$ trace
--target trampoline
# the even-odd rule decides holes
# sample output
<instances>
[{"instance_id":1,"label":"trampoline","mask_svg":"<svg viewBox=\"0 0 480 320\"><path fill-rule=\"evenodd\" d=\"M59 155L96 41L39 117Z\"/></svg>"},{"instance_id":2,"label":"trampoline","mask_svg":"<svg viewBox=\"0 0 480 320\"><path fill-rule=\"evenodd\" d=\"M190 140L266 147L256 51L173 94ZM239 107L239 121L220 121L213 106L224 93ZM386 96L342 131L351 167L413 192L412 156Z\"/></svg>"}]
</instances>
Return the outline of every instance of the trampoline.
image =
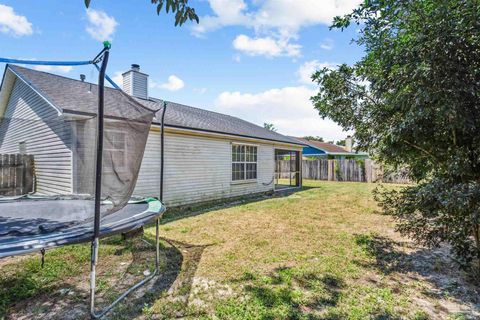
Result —
<instances>
[{"instance_id":1,"label":"trampoline","mask_svg":"<svg viewBox=\"0 0 480 320\"><path fill-rule=\"evenodd\" d=\"M0 62L24 64L77 66L82 65L94 65L99 72L97 85L85 83L78 88L86 100L70 102L82 104L91 112L67 117L56 113L48 117L50 110L35 110L46 119L31 119L8 117L8 109L0 118L0 154L14 150L30 148L35 171L35 188L16 196L0 196L0 259L40 251L42 255L42 265L46 249L80 243L91 243L90 268L90 318L101 318L130 293L155 277L159 271L159 222L166 209L162 202L163 195L164 145L164 119L167 106L165 103L161 112L160 187L158 198L132 198L152 121L159 110L150 110L122 92L106 73L111 44L104 41L104 49L91 60L62 62L21 60L0 58ZM154 272L124 292L112 303L97 313L95 305L96 281L96 266L98 262L99 238L135 230L151 222L156 222L155 249L156 253ZM67 147L73 159L65 165L65 159L50 149L51 141L59 141ZM57 177L61 177L71 171L71 178L58 184ZM114 88L105 95L105 78ZM45 139L40 135L49 133L48 144L42 144Z\"/></svg>"},{"instance_id":2,"label":"trampoline","mask_svg":"<svg viewBox=\"0 0 480 320\"><path fill-rule=\"evenodd\" d=\"M0 199L0 206L2 210L0 214L0 258L24 254L54 247L92 241L94 232L93 227L93 221L88 213L91 206L91 201L79 199L65 199L60 200L40 197L30 197L26 196L13 199ZM99 236L103 237L119 233L124 233L137 229L161 216L165 210L161 202L153 198L146 199L132 199L128 204L118 211L102 218L100 222L100 229Z\"/></svg>"}]
</instances>

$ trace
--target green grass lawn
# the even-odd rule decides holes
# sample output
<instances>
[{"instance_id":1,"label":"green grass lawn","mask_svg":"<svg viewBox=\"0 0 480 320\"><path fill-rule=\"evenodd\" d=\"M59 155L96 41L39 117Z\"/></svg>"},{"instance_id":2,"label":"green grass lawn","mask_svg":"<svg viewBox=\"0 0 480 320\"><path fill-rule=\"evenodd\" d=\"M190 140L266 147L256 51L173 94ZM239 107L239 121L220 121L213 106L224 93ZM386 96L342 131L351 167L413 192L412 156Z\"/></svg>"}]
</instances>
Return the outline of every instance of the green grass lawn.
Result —
<instances>
[{"instance_id":1,"label":"green grass lawn","mask_svg":"<svg viewBox=\"0 0 480 320\"><path fill-rule=\"evenodd\" d=\"M155 282L135 294L108 316L112 319L169 319L173 318L210 319L473 319L478 317L480 299L477 285L457 268L445 249L431 250L415 246L394 232L394 224L390 218L379 213L371 194L376 185L363 183L304 181L304 189L289 195L248 199L228 204L211 204L168 211L162 225L162 273ZM45 269L41 269L39 254L0 261L0 318L37 317L68 319L84 318L87 311L89 245L80 245L48 251ZM153 260L153 250L139 240L130 240L125 247L119 236L102 241L99 271L102 279L100 286L101 303L111 302L117 292L140 278ZM153 239L154 228L147 228L145 237Z\"/></svg>"}]
</instances>

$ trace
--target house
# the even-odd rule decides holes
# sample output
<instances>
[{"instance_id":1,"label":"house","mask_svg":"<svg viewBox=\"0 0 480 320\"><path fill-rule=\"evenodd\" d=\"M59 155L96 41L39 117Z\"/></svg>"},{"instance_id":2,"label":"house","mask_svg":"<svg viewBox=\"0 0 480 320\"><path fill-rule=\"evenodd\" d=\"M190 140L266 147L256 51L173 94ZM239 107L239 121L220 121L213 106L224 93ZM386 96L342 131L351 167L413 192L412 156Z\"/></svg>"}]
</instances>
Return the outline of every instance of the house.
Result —
<instances>
[{"instance_id":1,"label":"house","mask_svg":"<svg viewBox=\"0 0 480 320\"><path fill-rule=\"evenodd\" d=\"M346 139L346 146L344 147L329 143L311 140L303 139L305 138L291 137L302 143L305 145L302 152L304 158L316 158L339 159L364 159L368 158L368 154L363 152L354 152L352 149L352 139L349 135Z\"/></svg>"},{"instance_id":2,"label":"house","mask_svg":"<svg viewBox=\"0 0 480 320\"><path fill-rule=\"evenodd\" d=\"M301 187L300 171L303 143L299 141L234 117L172 102L166 102L168 106L165 118L165 150L164 201L169 205L179 205L271 191L284 187ZM35 156L36 192L40 194L82 194L94 184L85 177L92 176L93 164L85 161L94 147L95 137L88 134L93 132L83 119L90 119L96 115L97 105L96 93L99 87L91 83L13 65L6 65L0 89L0 119L3 123L0 133L0 154L26 153ZM133 194L141 196L159 196L160 148L160 114L156 114L150 129L144 153L132 153L130 149L134 143L134 138L115 125L106 124L105 134L109 136L111 152L115 159L109 159L122 164L131 157L140 155L141 167ZM105 88L105 104L115 110L112 118L119 117L132 99L149 109L160 110L165 101L148 96L148 75L140 71L139 65L132 65L131 69L123 74L123 87L129 98L118 89ZM287 154L295 158L288 181L276 179L275 162L279 154ZM123 172L111 172L112 177ZM64 119L60 126L59 119Z\"/></svg>"}]
</instances>

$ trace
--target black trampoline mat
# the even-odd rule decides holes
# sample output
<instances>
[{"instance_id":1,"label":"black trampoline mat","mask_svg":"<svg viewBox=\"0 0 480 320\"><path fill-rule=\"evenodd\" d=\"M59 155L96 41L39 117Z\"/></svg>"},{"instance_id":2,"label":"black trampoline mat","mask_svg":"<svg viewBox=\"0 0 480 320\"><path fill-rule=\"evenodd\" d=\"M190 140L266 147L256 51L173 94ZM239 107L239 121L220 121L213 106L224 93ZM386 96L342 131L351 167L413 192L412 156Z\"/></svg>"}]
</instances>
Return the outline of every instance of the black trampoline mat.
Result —
<instances>
[{"instance_id":1,"label":"black trampoline mat","mask_svg":"<svg viewBox=\"0 0 480 320\"><path fill-rule=\"evenodd\" d=\"M60 228L80 223L93 217L94 202L87 200L56 200L34 199L22 200L0 203L0 241L6 236L14 236L45 233L51 232Z\"/></svg>"},{"instance_id":2,"label":"black trampoline mat","mask_svg":"<svg viewBox=\"0 0 480 320\"><path fill-rule=\"evenodd\" d=\"M21 254L38 250L48 247L84 242L91 240L93 235L93 200L62 200L40 199L20 199L14 201L0 202L0 258L11 255ZM120 210L102 217L100 231L101 237L138 228L159 216L165 211L165 207L158 201L138 201L128 204ZM112 207L106 204L104 209Z\"/></svg>"}]
</instances>

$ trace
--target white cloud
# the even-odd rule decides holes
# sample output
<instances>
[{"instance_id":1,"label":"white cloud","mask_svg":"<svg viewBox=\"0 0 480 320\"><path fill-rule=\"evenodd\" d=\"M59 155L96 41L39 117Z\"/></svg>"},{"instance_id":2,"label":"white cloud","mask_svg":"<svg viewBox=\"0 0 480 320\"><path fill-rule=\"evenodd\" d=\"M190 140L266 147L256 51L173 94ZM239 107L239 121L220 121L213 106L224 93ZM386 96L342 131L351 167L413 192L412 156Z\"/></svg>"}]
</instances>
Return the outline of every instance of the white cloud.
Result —
<instances>
[{"instance_id":1,"label":"white cloud","mask_svg":"<svg viewBox=\"0 0 480 320\"><path fill-rule=\"evenodd\" d=\"M149 88L158 88L167 90L172 91L176 91L182 89L185 85L184 81L177 76L175 75L170 75L167 82L163 83L158 83L154 81L151 81L149 86L151 87Z\"/></svg>"},{"instance_id":2,"label":"white cloud","mask_svg":"<svg viewBox=\"0 0 480 320\"><path fill-rule=\"evenodd\" d=\"M328 38L327 38L322 42L320 43L320 47L325 50L332 50L334 46L334 43L332 39Z\"/></svg>"},{"instance_id":3,"label":"white cloud","mask_svg":"<svg viewBox=\"0 0 480 320\"><path fill-rule=\"evenodd\" d=\"M250 55L262 55L270 57L287 56L299 56L301 48L299 44L289 42L296 38L299 30L303 27L319 24L331 24L334 16L350 13L362 0L302 0L300 5L298 0L275 0L253 1L253 6L249 8L245 0L208 0L214 14L201 17L199 24L193 27L193 34L201 36L210 31L229 26L240 26L251 28L255 31L255 37L250 37L243 34L236 37L233 43L235 48ZM320 46L328 50L332 48L334 44L327 41Z\"/></svg>"},{"instance_id":4,"label":"white cloud","mask_svg":"<svg viewBox=\"0 0 480 320\"><path fill-rule=\"evenodd\" d=\"M336 68L338 64L337 63L329 62L320 62L317 60L311 60L313 61L308 61L301 65L298 70L297 73L298 79L299 77L299 82L303 83L304 84L312 84L312 80L311 77L314 72L321 69L325 68L334 69Z\"/></svg>"},{"instance_id":5,"label":"white cloud","mask_svg":"<svg viewBox=\"0 0 480 320\"><path fill-rule=\"evenodd\" d=\"M359 4L362 0L302 0L301 4L296 0L265 0L255 9L249 11L245 0L209 0L213 15L201 17L199 25L194 27L194 33L200 34L227 26L239 25L247 27L255 28L255 30L268 29L274 29L286 31L294 33L303 27L318 24L331 24L334 16L341 15L348 13Z\"/></svg>"},{"instance_id":6,"label":"white cloud","mask_svg":"<svg viewBox=\"0 0 480 320\"><path fill-rule=\"evenodd\" d=\"M193 27L193 31L195 35L200 35L206 32L215 30L224 26L237 25L250 25L250 19L244 11L247 7L246 3L242 0L209 0L209 3L214 15L209 15L201 17L201 22Z\"/></svg>"},{"instance_id":7,"label":"white cloud","mask_svg":"<svg viewBox=\"0 0 480 320\"><path fill-rule=\"evenodd\" d=\"M66 73L70 72L73 68L72 66L57 66L43 65L39 65L34 67L35 70L47 72L55 72Z\"/></svg>"},{"instance_id":8,"label":"white cloud","mask_svg":"<svg viewBox=\"0 0 480 320\"><path fill-rule=\"evenodd\" d=\"M0 32L6 34L17 36L24 36L33 34L33 30L32 25L25 16L23 16L16 14L12 7L0 4Z\"/></svg>"},{"instance_id":9,"label":"white cloud","mask_svg":"<svg viewBox=\"0 0 480 320\"><path fill-rule=\"evenodd\" d=\"M257 38L251 38L243 34L238 36L234 39L233 44L234 48L247 54L253 56L261 55L269 57L288 56L299 56L301 45L289 43L288 39L275 39L271 37Z\"/></svg>"},{"instance_id":10,"label":"white cloud","mask_svg":"<svg viewBox=\"0 0 480 320\"><path fill-rule=\"evenodd\" d=\"M88 26L87 24L86 30L90 35L94 39L99 41L112 40L114 32L118 24L114 17L107 15L104 11L89 9L87 11Z\"/></svg>"},{"instance_id":11,"label":"white cloud","mask_svg":"<svg viewBox=\"0 0 480 320\"><path fill-rule=\"evenodd\" d=\"M302 0L301 4L296 0L266 0L259 10L255 14L255 26L261 27L287 29L292 31L296 31L302 27L318 24L331 25L334 16L341 15L348 13L355 8L358 4L362 2L361 0Z\"/></svg>"},{"instance_id":12,"label":"white cloud","mask_svg":"<svg viewBox=\"0 0 480 320\"><path fill-rule=\"evenodd\" d=\"M219 95L215 101L215 107L217 111L233 115L254 123L261 125L265 122L274 124L278 131L283 134L296 136L317 135L329 140L333 139L337 140L345 137L347 133L342 131L342 129L331 120L322 120L310 101L310 97L316 94L316 90L312 88L304 86L296 86L273 89L258 93L224 92Z\"/></svg>"}]
</instances>

